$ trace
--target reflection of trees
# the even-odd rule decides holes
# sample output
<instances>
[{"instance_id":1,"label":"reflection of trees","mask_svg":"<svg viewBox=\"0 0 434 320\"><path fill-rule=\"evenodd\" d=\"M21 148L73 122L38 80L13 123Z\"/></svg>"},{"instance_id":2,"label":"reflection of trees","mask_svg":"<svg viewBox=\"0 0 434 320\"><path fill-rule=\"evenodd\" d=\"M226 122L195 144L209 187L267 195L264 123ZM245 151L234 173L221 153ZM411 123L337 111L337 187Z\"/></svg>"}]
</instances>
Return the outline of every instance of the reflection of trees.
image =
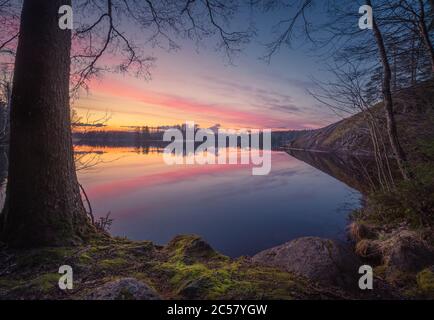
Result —
<instances>
[{"instance_id":1,"label":"reflection of trees","mask_svg":"<svg viewBox=\"0 0 434 320\"><path fill-rule=\"evenodd\" d=\"M304 0L292 1L269 0L268 5L272 8L291 3L292 10L288 10L287 16L276 23L275 29L276 33L267 46L265 58L269 60L284 46L291 47L302 37L312 43L316 53L324 57L321 63L344 70L355 65L361 65L360 71L351 75L354 80L362 84L357 93L371 107L382 100L380 106L386 120L384 126L379 126L374 130L384 132L393 155L393 159L400 171L402 179L409 180L414 178L408 159L410 157L401 146L403 133L396 123L397 106L394 97L399 90L433 78L434 70L434 50L431 38L432 34L434 1L405 1L367 0L360 2L372 7L374 14L372 18L372 32L356 27L356 15L354 2L337 0L325 1ZM327 76L330 82L343 82L337 74ZM375 154L379 153L381 141L374 141ZM318 9L328 13L321 19L317 19ZM346 92L354 96L352 91L355 87L345 88ZM384 184L387 191L394 185L388 182ZM334 100L339 103L341 96L335 93ZM383 176L384 181L389 180L387 171ZM347 85L349 81L344 81L340 91ZM369 81L357 81L367 76ZM374 133L373 140L377 139L378 134Z\"/></svg>"},{"instance_id":2,"label":"reflection of trees","mask_svg":"<svg viewBox=\"0 0 434 320\"><path fill-rule=\"evenodd\" d=\"M292 150L287 152L292 156L335 178L353 188L365 194L379 187L379 182L375 173L376 171L376 165L373 158L365 157L359 157L348 155L339 155L322 152L313 152ZM392 168L393 172L397 172L396 168Z\"/></svg>"},{"instance_id":3,"label":"reflection of trees","mask_svg":"<svg viewBox=\"0 0 434 320\"><path fill-rule=\"evenodd\" d=\"M71 112L71 122L72 130L80 130L81 134L86 134L90 132L95 128L106 126L107 122L110 120L111 116L107 111L102 117L96 118L88 111L84 116L79 116L77 112L73 109ZM102 162L101 153L95 152L89 151L91 152L74 152L74 159L76 171L81 171L92 168L96 166Z\"/></svg>"},{"instance_id":4,"label":"reflection of trees","mask_svg":"<svg viewBox=\"0 0 434 320\"><path fill-rule=\"evenodd\" d=\"M94 228L89 225L81 199L73 158L70 119L70 89L77 94L79 88L87 88L90 81L105 71L130 73L149 79L149 68L155 59L148 56L149 45L165 47L170 50L180 47L175 40L181 38L188 38L199 43L206 38L217 40L217 47L225 52L229 58L238 53L249 41L254 34L253 30L236 31L228 24L235 17L244 1L223 2L214 0L198 1L104 1L74 1L74 14L80 22L72 31L58 28L58 10L61 5L72 5L72 0L36 1L32 0L16 1L0 1L0 18L10 2L22 4L21 23L17 14L15 19L20 28L15 62L12 104L14 111L11 116L11 137L9 156L12 164L9 169L8 199L7 210L1 214L4 219L2 237L8 245L19 247L56 246L75 244L88 239ZM0 49L11 40L4 41L3 32L6 28L8 37L18 34L9 31L4 23L0 29ZM32 161L28 161L28 150L35 150Z\"/></svg>"}]
</instances>

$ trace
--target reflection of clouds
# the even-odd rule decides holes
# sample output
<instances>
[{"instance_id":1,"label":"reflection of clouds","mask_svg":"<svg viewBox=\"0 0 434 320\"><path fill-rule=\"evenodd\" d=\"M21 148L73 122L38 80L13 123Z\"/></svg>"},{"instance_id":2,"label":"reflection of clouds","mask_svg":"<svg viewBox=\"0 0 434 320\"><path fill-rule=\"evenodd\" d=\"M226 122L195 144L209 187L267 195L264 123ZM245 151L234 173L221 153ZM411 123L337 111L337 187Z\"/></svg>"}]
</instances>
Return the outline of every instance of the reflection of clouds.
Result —
<instances>
[{"instance_id":1,"label":"reflection of clouds","mask_svg":"<svg viewBox=\"0 0 434 320\"><path fill-rule=\"evenodd\" d=\"M267 176L252 176L249 172L239 171L238 173L233 172L229 175L219 172L209 174L210 178L208 186L210 194L201 194L201 200L212 200L216 198L232 198L242 196L247 196L264 191L271 192L274 190L290 185L290 178L299 175L301 171L304 171L304 166L297 160L296 159L297 165L288 167L287 165L291 162L291 158L287 154L283 154L277 153L273 153L272 170ZM283 165L285 168L278 168Z\"/></svg>"},{"instance_id":2,"label":"reflection of clouds","mask_svg":"<svg viewBox=\"0 0 434 320\"><path fill-rule=\"evenodd\" d=\"M223 182L213 184L214 189L210 195L201 195L202 200L212 200L216 198L236 198L260 193L264 191L271 192L274 190L287 186L290 182L286 179L299 174L296 170L292 171L285 171L285 176L269 174L268 176L258 176L258 179L252 176L242 177L236 180L236 185L231 177L226 178L231 181L221 181ZM243 193L235 193L238 189ZM260 177L266 177L266 179L260 179ZM217 175L215 178L219 178Z\"/></svg>"},{"instance_id":3,"label":"reflection of clouds","mask_svg":"<svg viewBox=\"0 0 434 320\"><path fill-rule=\"evenodd\" d=\"M246 193L258 191L263 188L277 188L286 184L288 177L297 173L298 168L279 168L283 165L293 165L289 155L285 153L272 153L272 172L263 179L251 175L253 164L191 165L176 165L170 166L164 165L161 155L154 155L153 161L160 159L161 166L157 167L151 166L146 162L151 158L140 155L132 155L120 162L116 161L111 163L107 160L114 156L109 152L102 154L103 168L96 172L87 172L81 176L87 181L98 180L87 187L87 192L92 199L96 200L111 197L122 197L139 190L169 187L178 184L185 184L189 182L199 183L204 187L222 192L220 196L225 196L224 190L231 190L235 186L241 186ZM240 157L245 151L234 149ZM112 170L125 173L113 176ZM107 172L108 178L104 178L104 172ZM120 149L125 152L127 148ZM106 149L113 151L117 149ZM129 170L124 172L123 168ZM197 186L192 184L193 188Z\"/></svg>"},{"instance_id":4,"label":"reflection of clouds","mask_svg":"<svg viewBox=\"0 0 434 320\"><path fill-rule=\"evenodd\" d=\"M199 176L208 175L212 174L214 172L223 172L243 169L247 171L252 166L248 165L205 165L201 166L189 165L175 167L177 170L172 169L167 171L147 174L110 182L92 187L88 189L88 194L96 198L101 198L112 195L119 195L131 192L137 189L152 187L159 185L179 183L188 180L194 179ZM170 168L172 166L166 166L166 168Z\"/></svg>"},{"instance_id":5,"label":"reflection of clouds","mask_svg":"<svg viewBox=\"0 0 434 320\"><path fill-rule=\"evenodd\" d=\"M348 188L325 174L316 175L317 170L285 153L272 151L272 170L268 176L252 176L250 166L232 165L193 165L167 166L163 164L162 155L142 154L133 154L129 157L107 165L101 176L91 172L85 174L84 185L90 196L96 215L111 211L115 220L112 230L114 235L125 236L136 239L149 239L158 243L165 243L176 234L195 233L209 239L212 244L220 247L223 252L231 252L235 255L253 253L297 237L309 235L328 237L335 236L337 231L343 230L345 216L335 211L336 207L342 203L343 195ZM103 156L111 156L110 151Z\"/></svg>"},{"instance_id":6,"label":"reflection of clouds","mask_svg":"<svg viewBox=\"0 0 434 320\"><path fill-rule=\"evenodd\" d=\"M310 195L309 191L314 188L315 182L325 178L325 174L318 175L318 171L283 152L272 152L272 169L268 176L252 176L251 171L252 165L230 164L218 165L178 165L170 166L162 165L158 167L150 166L146 163L147 157L140 154L133 155L120 164L104 164L105 168L98 173L98 179L104 175L104 171L110 174L110 170L116 170L122 172L123 168L134 168L112 177L92 184L86 189L92 200L99 201L106 199L124 199L133 197L131 205L139 205L145 192L145 197L150 194L156 195L160 192L173 192L175 197L186 196L191 192L196 192L198 197L203 201L210 201L217 199L231 198L243 196L247 197L263 192L272 193L276 191L285 193L290 192L304 198ZM84 175L88 181L92 181L93 172L89 172ZM154 208L148 203L146 208L158 210L158 205ZM299 184L297 188L293 189L293 183ZM134 193L139 197L135 198ZM157 154L157 158L162 156Z\"/></svg>"}]
</instances>

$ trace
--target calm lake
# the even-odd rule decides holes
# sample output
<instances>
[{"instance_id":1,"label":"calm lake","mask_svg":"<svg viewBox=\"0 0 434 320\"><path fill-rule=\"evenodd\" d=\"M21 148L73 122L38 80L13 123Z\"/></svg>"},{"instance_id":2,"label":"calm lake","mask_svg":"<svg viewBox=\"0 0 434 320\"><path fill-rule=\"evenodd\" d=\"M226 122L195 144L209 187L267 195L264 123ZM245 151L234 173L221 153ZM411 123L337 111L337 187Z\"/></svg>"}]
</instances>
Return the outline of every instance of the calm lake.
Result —
<instances>
[{"instance_id":1,"label":"calm lake","mask_svg":"<svg viewBox=\"0 0 434 320\"><path fill-rule=\"evenodd\" d=\"M250 255L301 236L315 236L339 239L345 239L345 229L350 211L359 205L360 194L342 182L285 152L272 151L272 172L265 176L253 176L249 165L165 165L160 148L99 147L79 146L75 150L84 157L82 161L89 157L97 162L97 166L79 171L79 179L86 190L92 204L94 213L97 218L109 212L114 220L110 232L115 235L137 240L151 240L158 244L165 244L177 234L199 234L217 250L230 256Z\"/></svg>"}]
</instances>

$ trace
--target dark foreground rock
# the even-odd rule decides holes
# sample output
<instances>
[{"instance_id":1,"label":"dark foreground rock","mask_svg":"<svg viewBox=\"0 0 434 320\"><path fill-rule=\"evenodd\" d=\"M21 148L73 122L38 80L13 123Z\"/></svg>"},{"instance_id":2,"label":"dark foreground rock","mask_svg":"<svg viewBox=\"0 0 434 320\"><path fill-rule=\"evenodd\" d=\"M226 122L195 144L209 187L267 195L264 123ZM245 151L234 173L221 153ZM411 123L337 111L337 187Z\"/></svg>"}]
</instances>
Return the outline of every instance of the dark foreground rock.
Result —
<instances>
[{"instance_id":1,"label":"dark foreground rock","mask_svg":"<svg viewBox=\"0 0 434 320\"><path fill-rule=\"evenodd\" d=\"M434 253L429 244L419 237L415 232L405 230L396 233L386 241L383 241L382 245L383 257L384 261L383 262L391 268L405 272L416 272L430 265L434 264Z\"/></svg>"},{"instance_id":2,"label":"dark foreground rock","mask_svg":"<svg viewBox=\"0 0 434 320\"><path fill-rule=\"evenodd\" d=\"M296 239L279 246L260 252L251 259L261 265L276 267L280 269L298 274L316 282L326 285L330 285L342 288L357 288L359 275L358 270L362 264L352 250L341 243L331 240L314 237L305 237Z\"/></svg>"},{"instance_id":3,"label":"dark foreground rock","mask_svg":"<svg viewBox=\"0 0 434 320\"><path fill-rule=\"evenodd\" d=\"M146 284L134 278L124 278L111 282L107 283L102 286L95 289L86 299L91 300L157 300L161 299L155 291Z\"/></svg>"},{"instance_id":4,"label":"dark foreground rock","mask_svg":"<svg viewBox=\"0 0 434 320\"><path fill-rule=\"evenodd\" d=\"M424 268L434 264L434 250L431 244L425 240L421 233L410 230L405 226L403 226L388 232L385 231L381 232L381 237L373 238L353 237L356 242L356 254L362 258L370 261L375 265L385 265L390 271L409 272L418 272Z\"/></svg>"}]
</instances>

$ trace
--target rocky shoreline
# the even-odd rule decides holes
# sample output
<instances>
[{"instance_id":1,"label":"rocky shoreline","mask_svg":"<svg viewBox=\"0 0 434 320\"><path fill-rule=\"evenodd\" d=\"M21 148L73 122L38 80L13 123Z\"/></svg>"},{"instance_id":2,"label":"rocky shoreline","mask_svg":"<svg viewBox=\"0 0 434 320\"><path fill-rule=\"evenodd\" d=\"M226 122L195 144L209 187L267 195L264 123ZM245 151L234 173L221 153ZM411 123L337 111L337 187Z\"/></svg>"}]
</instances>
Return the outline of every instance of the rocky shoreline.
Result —
<instances>
[{"instance_id":1,"label":"rocky shoreline","mask_svg":"<svg viewBox=\"0 0 434 320\"><path fill-rule=\"evenodd\" d=\"M253 256L252 260L259 264L273 267L303 276L312 281L330 287L334 287L357 296L361 293L357 283L361 276L358 271L363 264L373 267L374 283L372 294L380 299L404 299L423 298L430 299L434 298L434 250L430 230L420 231L415 231L404 225L393 228L381 228L359 222L352 222L349 227L349 235L352 243L342 243L334 240L312 237L299 238L273 248L265 250Z\"/></svg>"},{"instance_id":2,"label":"rocky shoreline","mask_svg":"<svg viewBox=\"0 0 434 320\"><path fill-rule=\"evenodd\" d=\"M349 298L345 292L332 290L293 273L255 263L250 257L229 258L218 253L199 237L191 235L176 237L165 246L157 246L148 241L134 241L106 236L100 236L84 246L57 248L46 248L14 251L4 248L0 249L0 299L7 300L12 299L44 299L55 300L72 299L76 300L103 299L189 299L234 300L337 299ZM58 285L59 277L59 266L68 264L74 272L74 285L72 290L61 290Z\"/></svg>"},{"instance_id":3,"label":"rocky shoreline","mask_svg":"<svg viewBox=\"0 0 434 320\"><path fill-rule=\"evenodd\" d=\"M0 252L0 299L75 299L98 300L127 299L254 299L259 300L304 299L409 299L434 297L433 254L432 247L416 233L404 228L388 232L372 229L362 224L351 224L350 234L357 238L353 246L332 240L313 237L299 238L261 252L252 257L228 258L213 250L210 245L197 236L177 236L165 246L157 246L147 241L133 241L106 236L93 240L91 244L81 247L13 251L3 248ZM359 266L370 263L374 269L374 290L360 290L358 286ZM60 290L58 286L59 276L58 267L63 264L70 264L74 271L74 289L70 291Z\"/></svg>"}]
</instances>

